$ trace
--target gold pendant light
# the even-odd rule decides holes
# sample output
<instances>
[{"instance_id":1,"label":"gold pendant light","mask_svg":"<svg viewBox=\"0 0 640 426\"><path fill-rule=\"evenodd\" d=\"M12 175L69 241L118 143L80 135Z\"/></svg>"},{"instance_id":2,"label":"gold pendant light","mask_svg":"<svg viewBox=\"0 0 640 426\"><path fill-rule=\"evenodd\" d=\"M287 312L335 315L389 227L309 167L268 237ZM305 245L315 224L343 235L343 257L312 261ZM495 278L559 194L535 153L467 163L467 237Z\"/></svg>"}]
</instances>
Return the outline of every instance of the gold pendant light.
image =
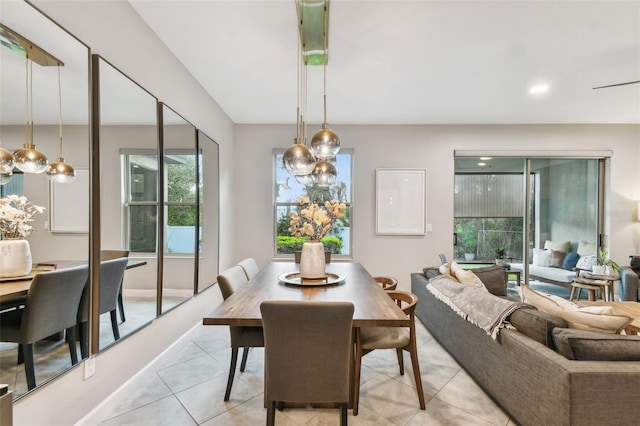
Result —
<instances>
[{"instance_id":1,"label":"gold pendant light","mask_svg":"<svg viewBox=\"0 0 640 426\"><path fill-rule=\"evenodd\" d=\"M314 184L320 187L329 187L334 184L335 184L337 176L337 171L335 167L332 163L328 161L323 160L316 163L315 167L312 173L312 176Z\"/></svg>"},{"instance_id":2,"label":"gold pendant light","mask_svg":"<svg viewBox=\"0 0 640 426\"><path fill-rule=\"evenodd\" d=\"M74 181L76 176L74 168L69 164L64 161L62 150L63 146L62 127L62 112L61 89L60 64L58 67L58 79L59 111L59 156L56 162L49 164L46 170L46 173L50 181L58 183L70 183Z\"/></svg>"},{"instance_id":3,"label":"gold pendant light","mask_svg":"<svg viewBox=\"0 0 640 426\"><path fill-rule=\"evenodd\" d=\"M6 149L0 146L0 174L6 174L12 171L15 165L15 162L12 153Z\"/></svg>"},{"instance_id":4,"label":"gold pendant light","mask_svg":"<svg viewBox=\"0 0 640 426\"><path fill-rule=\"evenodd\" d=\"M45 171L48 165L47 157L42 152L38 151L33 143L33 128L32 95L32 60L27 56L27 113L26 136L26 142L22 148L17 150L13 153L16 167L26 173L41 173Z\"/></svg>"}]
</instances>

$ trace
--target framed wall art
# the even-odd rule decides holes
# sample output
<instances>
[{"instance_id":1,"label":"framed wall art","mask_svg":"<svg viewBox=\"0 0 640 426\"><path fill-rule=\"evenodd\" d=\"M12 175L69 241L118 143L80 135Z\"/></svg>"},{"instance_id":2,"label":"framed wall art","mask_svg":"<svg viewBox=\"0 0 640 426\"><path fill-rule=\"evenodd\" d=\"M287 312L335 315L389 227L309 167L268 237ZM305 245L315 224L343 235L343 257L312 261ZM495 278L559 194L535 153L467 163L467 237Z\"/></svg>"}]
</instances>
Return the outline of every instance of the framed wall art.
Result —
<instances>
[{"instance_id":1,"label":"framed wall art","mask_svg":"<svg viewBox=\"0 0 640 426\"><path fill-rule=\"evenodd\" d=\"M425 235L426 231L426 169L376 169L376 235Z\"/></svg>"}]
</instances>

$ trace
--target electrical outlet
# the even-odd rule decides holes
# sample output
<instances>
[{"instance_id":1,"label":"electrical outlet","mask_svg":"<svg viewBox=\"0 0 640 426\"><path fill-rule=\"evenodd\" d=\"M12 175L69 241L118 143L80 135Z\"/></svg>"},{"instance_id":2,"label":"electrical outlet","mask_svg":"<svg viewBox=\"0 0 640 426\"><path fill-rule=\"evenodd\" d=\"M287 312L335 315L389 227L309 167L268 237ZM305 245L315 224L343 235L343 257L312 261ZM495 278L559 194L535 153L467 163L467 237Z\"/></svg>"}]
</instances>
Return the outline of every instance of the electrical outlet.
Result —
<instances>
[{"instance_id":1,"label":"electrical outlet","mask_svg":"<svg viewBox=\"0 0 640 426\"><path fill-rule=\"evenodd\" d=\"M89 358L84 361L84 378L85 380L89 378L95 374L95 356L90 356Z\"/></svg>"},{"instance_id":2,"label":"electrical outlet","mask_svg":"<svg viewBox=\"0 0 640 426\"><path fill-rule=\"evenodd\" d=\"M432 224L426 224L426 232L432 232Z\"/></svg>"},{"instance_id":3,"label":"electrical outlet","mask_svg":"<svg viewBox=\"0 0 640 426\"><path fill-rule=\"evenodd\" d=\"M44 223L44 228L45 230L49 230L49 223L50 222L46 221Z\"/></svg>"}]
</instances>

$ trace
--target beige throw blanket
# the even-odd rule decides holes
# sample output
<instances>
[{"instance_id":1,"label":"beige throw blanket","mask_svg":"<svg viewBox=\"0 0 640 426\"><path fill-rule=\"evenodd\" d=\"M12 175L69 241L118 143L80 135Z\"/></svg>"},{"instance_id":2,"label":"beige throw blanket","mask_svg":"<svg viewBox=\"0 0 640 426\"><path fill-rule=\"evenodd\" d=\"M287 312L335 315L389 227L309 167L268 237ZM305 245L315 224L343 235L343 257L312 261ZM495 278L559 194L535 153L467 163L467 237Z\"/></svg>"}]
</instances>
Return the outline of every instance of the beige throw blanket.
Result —
<instances>
[{"instance_id":1,"label":"beige throw blanket","mask_svg":"<svg viewBox=\"0 0 640 426\"><path fill-rule=\"evenodd\" d=\"M486 331L495 341L500 330L507 325L506 318L517 309L530 306L524 303L512 301L495 296L482 287L475 287L462 284L444 276L438 276L429 281L427 288L436 298L446 304L464 319Z\"/></svg>"}]
</instances>

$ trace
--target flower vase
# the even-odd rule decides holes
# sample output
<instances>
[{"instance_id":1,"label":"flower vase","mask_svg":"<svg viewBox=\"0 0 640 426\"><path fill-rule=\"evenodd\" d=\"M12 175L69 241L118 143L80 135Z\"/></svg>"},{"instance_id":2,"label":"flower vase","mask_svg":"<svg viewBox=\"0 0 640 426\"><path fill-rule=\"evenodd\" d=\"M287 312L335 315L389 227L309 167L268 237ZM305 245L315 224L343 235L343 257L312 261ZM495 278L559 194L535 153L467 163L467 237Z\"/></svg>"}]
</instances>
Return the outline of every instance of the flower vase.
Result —
<instances>
[{"instance_id":1,"label":"flower vase","mask_svg":"<svg viewBox=\"0 0 640 426\"><path fill-rule=\"evenodd\" d=\"M300 263L300 277L308 279L318 279L325 278L325 252L323 243L319 241L316 240L312 241L308 241L303 244L302 249Z\"/></svg>"},{"instance_id":2,"label":"flower vase","mask_svg":"<svg viewBox=\"0 0 640 426\"><path fill-rule=\"evenodd\" d=\"M23 276L28 274L32 268L32 260L30 248L28 241L23 239L5 239L0 241L0 277L2 278Z\"/></svg>"}]
</instances>

